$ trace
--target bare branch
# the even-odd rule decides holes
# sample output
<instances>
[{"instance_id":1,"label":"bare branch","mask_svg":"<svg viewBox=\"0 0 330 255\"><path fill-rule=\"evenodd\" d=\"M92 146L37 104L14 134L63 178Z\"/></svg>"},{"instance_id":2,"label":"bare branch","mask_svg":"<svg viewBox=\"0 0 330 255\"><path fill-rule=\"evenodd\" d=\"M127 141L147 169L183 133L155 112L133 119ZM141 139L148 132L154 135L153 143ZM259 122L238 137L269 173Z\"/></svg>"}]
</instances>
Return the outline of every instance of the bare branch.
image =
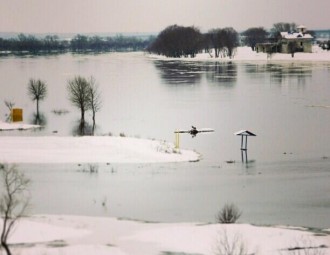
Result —
<instances>
[{"instance_id":1,"label":"bare branch","mask_svg":"<svg viewBox=\"0 0 330 255\"><path fill-rule=\"evenodd\" d=\"M12 255L8 243L8 236L12 233L13 229L19 218L23 217L29 205L29 197L27 193L30 180L26 178L24 174L18 170L16 165L0 164L0 180L2 184L3 190L0 197L0 215L3 221L0 244L6 251L7 255Z\"/></svg>"}]
</instances>

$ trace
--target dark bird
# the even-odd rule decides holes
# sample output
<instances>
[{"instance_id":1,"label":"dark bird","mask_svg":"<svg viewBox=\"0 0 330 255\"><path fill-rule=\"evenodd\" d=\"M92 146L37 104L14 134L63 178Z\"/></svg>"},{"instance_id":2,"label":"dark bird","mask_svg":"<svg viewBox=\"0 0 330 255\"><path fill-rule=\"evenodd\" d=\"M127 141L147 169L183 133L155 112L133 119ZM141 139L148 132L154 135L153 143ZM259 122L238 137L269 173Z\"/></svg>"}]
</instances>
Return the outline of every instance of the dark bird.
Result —
<instances>
[{"instance_id":1,"label":"dark bird","mask_svg":"<svg viewBox=\"0 0 330 255\"><path fill-rule=\"evenodd\" d=\"M197 129L194 125L193 127L192 125L190 130L179 130L174 132L177 133L188 133L192 135L192 137L195 137L198 133L205 132L214 132L214 129L207 128Z\"/></svg>"}]
</instances>

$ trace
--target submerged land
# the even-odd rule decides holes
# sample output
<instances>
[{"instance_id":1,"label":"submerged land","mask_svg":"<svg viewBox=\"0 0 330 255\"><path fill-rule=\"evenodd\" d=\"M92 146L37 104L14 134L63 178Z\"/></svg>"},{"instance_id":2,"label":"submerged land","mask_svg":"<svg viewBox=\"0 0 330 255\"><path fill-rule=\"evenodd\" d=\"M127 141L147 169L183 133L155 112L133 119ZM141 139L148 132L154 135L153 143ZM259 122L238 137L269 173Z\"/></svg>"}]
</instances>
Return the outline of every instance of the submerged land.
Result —
<instances>
[{"instance_id":1,"label":"submerged land","mask_svg":"<svg viewBox=\"0 0 330 255\"><path fill-rule=\"evenodd\" d=\"M90 217L67 215L36 215L22 219L19 223L10 239L14 252L22 255L31 254L123 254L160 254L164 255L185 254L220 254L218 245L222 245L227 234L229 244L238 246L243 245L246 250L246 254L257 254L261 255L272 254L330 254L330 231L326 225L324 229L311 229L294 226L255 226L248 224L209 224L205 222L183 223L160 223L140 222L127 219ZM173 144L169 142L122 137L97 136L93 137L27 136L0 136L0 161L10 163L90 163L94 162L111 163L156 163L194 161L199 160L199 154L187 148L179 153L175 152ZM238 48L234 59L223 58L217 59L207 54L200 55L190 60L227 61L330 61L330 53L315 47L312 53L296 53L293 59L290 54L274 54L270 56L264 53L253 52L249 47ZM0 123L0 129L4 130L13 129L24 129L34 127L23 123L16 124Z\"/></svg>"}]
</instances>

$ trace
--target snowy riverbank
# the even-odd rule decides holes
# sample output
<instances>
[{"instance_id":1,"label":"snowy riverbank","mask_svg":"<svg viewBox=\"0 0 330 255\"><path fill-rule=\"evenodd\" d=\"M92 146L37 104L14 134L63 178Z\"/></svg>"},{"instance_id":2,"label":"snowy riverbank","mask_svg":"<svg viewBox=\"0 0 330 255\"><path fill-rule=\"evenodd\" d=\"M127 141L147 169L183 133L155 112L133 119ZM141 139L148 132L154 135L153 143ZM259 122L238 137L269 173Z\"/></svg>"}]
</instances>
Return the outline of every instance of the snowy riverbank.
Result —
<instances>
[{"instance_id":1,"label":"snowy riverbank","mask_svg":"<svg viewBox=\"0 0 330 255\"><path fill-rule=\"evenodd\" d=\"M330 254L330 239L329 232L325 230L316 234L303 228L253 226L248 224L232 224L228 225L214 224L182 223L148 223L110 218L101 218L77 216L47 215L40 215L22 219L10 239L10 243L15 244L15 254L28 255L40 255L45 254L49 255L94 254L101 255L106 254L119 255L194 254L213 255L223 248L225 243L231 246L244 247L246 253L236 253L241 254L275 255L282 254L321 254L326 255ZM290 253L289 249L294 249Z\"/></svg>"},{"instance_id":2,"label":"snowy riverbank","mask_svg":"<svg viewBox=\"0 0 330 255\"><path fill-rule=\"evenodd\" d=\"M0 162L13 163L150 163L177 162L198 161L199 157L198 153L187 150L176 151L173 144L163 141L151 140L135 138L102 136L84 137L69 137L51 136L47 137L25 136L4 136L0 138Z\"/></svg>"},{"instance_id":3,"label":"snowy riverbank","mask_svg":"<svg viewBox=\"0 0 330 255\"><path fill-rule=\"evenodd\" d=\"M296 61L305 61L326 62L330 61L330 51L322 50L319 46L314 45L312 49L312 53L302 53L298 52L294 54L294 58L290 54L276 53L269 55L266 53L252 51L251 47L238 47L233 58L225 57L215 58L213 53L207 54L209 53L203 53L197 54L195 58L180 58L180 60L189 61L285 61L289 62ZM148 55L152 58L162 59L167 60L178 60L178 58L165 58L167 57L151 54L153 55Z\"/></svg>"},{"instance_id":4,"label":"snowy riverbank","mask_svg":"<svg viewBox=\"0 0 330 255\"><path fill-rule=\"evenodd\" d=\"M0 131L4 131L19 130L25 130L37 128L41 127L39 125L35 125L27 124L20 122L13 123L1 122L0 120Z\"/></svg>"},{"instance_id":5,"label":"snowy riverbank","mask_svg":"<svg viewBox=\"0 0 330 255\"><path fill-rule=\"evenodd\" d=\"M200 156L197 152L186 150L177 150L173 144L165 141L153 140L125 137L99 136L67 137L55 136L0 136L0 162L13 163L152 163L177 162L198 161ZM10 123L0 122L0 130L23 130L37 128L38 126L21 123Z\"/></svg>"}]
</instances>

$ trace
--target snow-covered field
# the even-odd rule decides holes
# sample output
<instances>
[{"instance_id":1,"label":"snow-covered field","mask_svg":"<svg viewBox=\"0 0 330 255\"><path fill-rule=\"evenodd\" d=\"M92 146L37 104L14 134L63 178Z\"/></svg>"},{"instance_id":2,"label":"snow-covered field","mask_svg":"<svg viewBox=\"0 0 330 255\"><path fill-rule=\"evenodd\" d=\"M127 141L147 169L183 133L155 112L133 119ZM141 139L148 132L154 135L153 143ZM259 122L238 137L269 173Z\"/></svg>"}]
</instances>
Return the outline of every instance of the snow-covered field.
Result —
<instances>
[{"instance_id":1,"label":"snow-covered field","mask_svg":"<svg viewBox=\"0 0 330 255\"><path fill-rule=\"evenodd\" d=\"M2 136L0 139L0 162L13 163L151 163L199 161L200 155L196 152L182 149L177 150L172 143L164 141L152 140L124 137L98 136L71 137L49 136ZM0 122L0 130L7 130L18 129L22 130L34 128L37 126L20 123L12 123L14 124Z\"/></svg>"},{"instance_id":2,"label":"snow-covered field","mask_svg":"<svg viewBox=\"0 0 330 255\"><path fill-rule=\"evenodd\" d=\"M100 255L106 254L117 255L173 255L202 254L206 255L217 254L224 254L219 252L227 245L229 247L244 248L245 253L235 253L231 255L246 254L271 255L287 254L322 255L330 254L330 237L326 231L314 233L302 228L272 227L255 226L247 224L230 224L226 225L218 224L182 223L148 223L110 218L99 218L78 216L46 215L38 215L28 218L22 219L17 226L14 233L10 238L15 254L26 255L70 255L74 254L85 255L95 254Z\"/></svg>"},{"instance_id":3,"label":"snow-covered field","mask_svg":"<svg viewBox=\"0 0 330 255\"><path fill-rule=\"evenodd\" d=\"M0 120L0 130L2 131L19 130L26 130L41 127L37 125L24 124L26 123L19 122L13 123L1 122Z\"/></svg>"},{"instance_id":4,"label":"snow-covered field","mask_svg":"<svg viewBox=\"0 0 330 255\"><path fill-rule=\"evenodd\" d=\"M8 136L4 137L0 137L0 162L15 163L155 163L168 162L199 161L199 154L193 151L185 150L180 149L179 153L175 150L173 144L167 142L135 138L102 136L86 137L56 137L52 136L46 137L13 136L11 137Z\"/></svg>"}]
</instances>

